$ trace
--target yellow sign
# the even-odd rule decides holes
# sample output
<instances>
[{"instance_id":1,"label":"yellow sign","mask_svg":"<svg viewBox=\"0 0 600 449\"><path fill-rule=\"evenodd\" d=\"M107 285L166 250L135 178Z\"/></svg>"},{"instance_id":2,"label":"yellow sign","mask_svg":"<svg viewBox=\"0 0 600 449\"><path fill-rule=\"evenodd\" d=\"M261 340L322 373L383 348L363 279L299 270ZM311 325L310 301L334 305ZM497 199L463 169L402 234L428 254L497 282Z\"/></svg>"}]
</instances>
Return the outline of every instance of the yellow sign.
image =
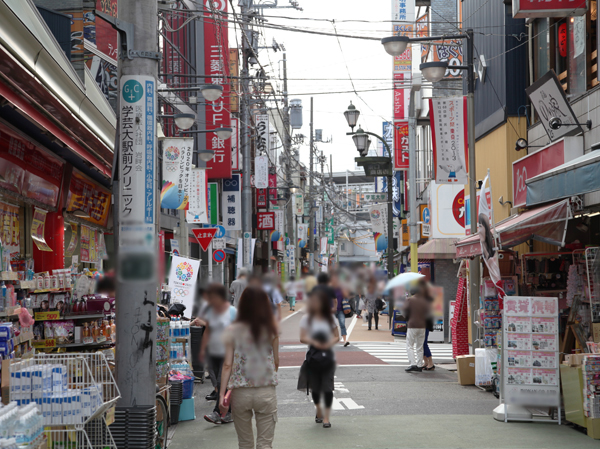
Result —
<instances>
[{"instance_id":1,"label":"yellow sign","mask_svg":"<svg viewBox=\"0 0 600 449\"><path fill-rule=\"evenodd\" d=\"M34 348L42 349L47 348L52 348L56 347L56 340L54 339L47 339L43 340L33 340L32 344Z\"/></svg>"},{"instance_id":2,"label":"yellow sign","mask_svg":"<svg viewBox=\"0 0 600 449\"><path fill-rule=\"evenodd\" d=\"M403 219L402 222L402 246L409 246L410 237L409 233L409 229L407 221L407 219Z\"/></svg>"},{"instance_id":3,"label":"yellow sign","mask_svg":"<svg viewBox=\"0 0 600 449\"><path fill-rule=\"evenodd\" d=\"M53 320L57 320L61 319L60 312L58 311L46 311L44 312L36 312L34 317L36 321Z\"/></svg>"}]
</instances>

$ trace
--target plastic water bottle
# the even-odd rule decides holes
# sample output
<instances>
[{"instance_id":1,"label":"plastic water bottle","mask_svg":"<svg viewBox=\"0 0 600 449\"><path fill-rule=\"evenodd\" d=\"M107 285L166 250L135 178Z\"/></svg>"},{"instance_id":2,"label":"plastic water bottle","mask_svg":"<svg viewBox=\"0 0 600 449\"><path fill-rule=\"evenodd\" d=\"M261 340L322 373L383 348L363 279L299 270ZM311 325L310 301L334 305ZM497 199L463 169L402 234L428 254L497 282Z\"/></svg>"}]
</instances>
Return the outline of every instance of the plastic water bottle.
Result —
<instances>
[{"instance_id":1,"label":"plastic water bottle","mask_svg":"<svg viewBox=\"0 0 600 449\"><path fill-rule=\"evenodd\" d=\"M171 318L169 330L169 337L172 338L174 337L174 333L175 323L174 318Z\"/></svg>"},{"instance_id":2,"label":"plastic water bottle","mask_svg":"<svg viewBox=\"0 0 600 449\"><path fill-rule=\"evenodd\" d=\"M181 336L181 323L178 319L175 324L174 333L175 338L177 338Z\"/></svg>"}]
</instances>

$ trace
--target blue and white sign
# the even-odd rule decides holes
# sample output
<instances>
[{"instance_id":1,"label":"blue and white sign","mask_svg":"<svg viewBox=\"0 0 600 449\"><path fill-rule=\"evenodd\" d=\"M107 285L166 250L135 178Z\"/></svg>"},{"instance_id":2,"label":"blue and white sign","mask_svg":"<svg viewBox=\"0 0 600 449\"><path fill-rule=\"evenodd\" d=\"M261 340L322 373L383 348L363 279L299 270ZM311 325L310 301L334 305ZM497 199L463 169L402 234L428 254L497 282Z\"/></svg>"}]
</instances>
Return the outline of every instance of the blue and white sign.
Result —
<instances>
[{"instance_id":1,"label":"blue and white sign","mask_svg":"<svg viewBox=\"0 0 600 449\"><path fill-rule=\"evenodd\" d=\"M425 237L429 237L431 232L431 213L429 208L425 206L422 210L422 217L421 215L422 227L421 234Z\"/></svg>"},{"instance_id":2,"label":"blue and white sign","mask_svg":"<svg viewBox=\"0 0 600 449\"><path fill-rule=\"evenodd\" d=\"M215 238L219 239L224 238L226 234L226 230L224 226L219 225L213 226L214 225L203 224L202 228L216 228L217 230L213 238L214 239Z\"/></svg>"},{"instance_id":3,"label":"blue and white sign","mask_svg":"<svg viewBox=\"0 0 600 449\"><path fill-rule=\"evenodd\" d=\"M239 174L234 174L231 179L223 179L222 205L223 225L225 230L241 230L241 183Z\"/></svg>"},{"instance_id":4,"label":"blue and white sign","mask_svg":"<svg viewBox=\"0 0 600 449\"><path fill-rule=\"evenodd\" d=\"M119 249L123 252L156 252L155 215L155 170L156 112L156 80L150 76L135 75L121 77L121 99L119 113L119 211Z\"/></svg>"}]
</instances>

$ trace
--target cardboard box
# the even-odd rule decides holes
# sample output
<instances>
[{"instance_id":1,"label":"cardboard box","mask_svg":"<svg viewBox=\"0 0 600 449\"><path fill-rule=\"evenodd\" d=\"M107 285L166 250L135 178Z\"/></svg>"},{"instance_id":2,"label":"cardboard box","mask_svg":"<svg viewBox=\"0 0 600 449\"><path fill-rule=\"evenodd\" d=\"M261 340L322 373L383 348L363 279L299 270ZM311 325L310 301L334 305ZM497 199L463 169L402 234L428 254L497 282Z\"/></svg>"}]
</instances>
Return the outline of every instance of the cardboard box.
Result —
<instances>
[{"instance_id":1,"label":"cardboard box","mask_svg":"<svg viewBox=\"0 0 600 449\"><path fill-rule=\"evenodd\" d=\"M600 323L592 323L592 327L593 341L596 343L600 343Z\"/></svg>"},{"instance_id":2,"label":"cardboard box","mask_svg":"<svg viewBox=\"0 0 600 449\"><path fill-rule=\"evenodd\" d=\"M456 359L457 367L458 381L460 385L475 385L475 355L466 355L464 356L458 356Z\"/></svg>"},{"instance_id":3,"label":"cardboard box","mask_svg":"<svg viewBox=\"0 0 600 449\"><path fill-rule=\"evenodd\" d=\"M600 418L588 418L587 421L587 432L588 436L594 439L600 439Z\"/></svg>"}]
</instances>

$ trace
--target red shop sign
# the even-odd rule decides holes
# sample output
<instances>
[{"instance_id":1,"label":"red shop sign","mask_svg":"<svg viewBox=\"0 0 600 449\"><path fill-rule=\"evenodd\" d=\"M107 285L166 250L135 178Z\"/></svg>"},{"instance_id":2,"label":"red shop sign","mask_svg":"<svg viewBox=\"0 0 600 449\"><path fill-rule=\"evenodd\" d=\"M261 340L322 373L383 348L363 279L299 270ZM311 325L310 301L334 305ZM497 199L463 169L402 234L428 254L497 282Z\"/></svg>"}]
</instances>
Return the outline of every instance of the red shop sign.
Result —
<instances>
[{"instance_id":1,"label":"red shop sign","mask_svg":"<svg viewBox=\"0 0 600 449\"><path fill-rule=\"evenodd\" d=\"M275 212L258 212L257 215L257 230L273 230L275 227Z\"/></svg>"},{"instance_id":2,"label":"red shop sign","mask_svg":"<svg viewBox=\"0 0 600 449\"><path fill-rule=\"evenodd\" d=\"M512 0L512 10L514 18L562 17L579 16L585 14L588 9L588 0Z\"/></svg>"},{"instance_id":3,"label":"red shop sign","mask_svg":"<svg viewBox=\"0 0 600 449\"><path fill-rule=\"evenodd\" d=\"M256 204L257 208L266 208L267 206L267 189L256 189Z\"/></svg>"},{"instance_id":4,"label":"red shop sign","mask_svg":"<svg viewBox=\"0 0 600 449\"><path fill-rule=\"evenodd\" d=\"M394 134L394 170L408 170L409 166L409 132L408 121L397 121L393 123L395 127Z\"/></svg>"},{"instance_id":5,"label":"red shop sign","mask_svg":"<svg viewBox=\"0 0 600 449\"><path fill-rule=\"evenodd\" d=\"M531 178L572 160L583 155L583 141L581 136L576 136L572 137L566 137L533 153L513 162L513 207L525 206L527 195L527 188L526 181Z\"/></svg>"}]
</instances>

